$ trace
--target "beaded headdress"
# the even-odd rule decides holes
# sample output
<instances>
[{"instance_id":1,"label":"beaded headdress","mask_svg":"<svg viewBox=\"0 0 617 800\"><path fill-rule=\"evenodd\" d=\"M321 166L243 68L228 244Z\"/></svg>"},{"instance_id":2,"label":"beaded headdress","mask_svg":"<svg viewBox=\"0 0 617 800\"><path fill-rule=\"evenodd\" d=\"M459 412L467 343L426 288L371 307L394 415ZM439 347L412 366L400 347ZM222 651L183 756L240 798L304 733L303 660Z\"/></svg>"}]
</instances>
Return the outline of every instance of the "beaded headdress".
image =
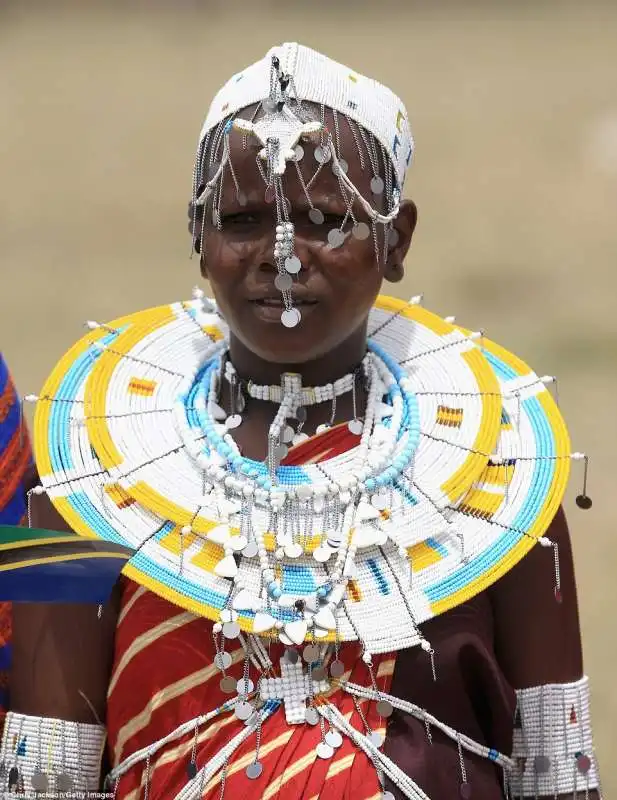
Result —
<instances>
[{"instance_id":1,"label":"beaded headdress","mask_svg":"<svg viewBox=\"0 0 617 800\"><path fill-rule=\"evenodd\" d=\"M311 184L322 169L333 169L347 210L341 225L326 231L328 247L343 247L348 236L366 240L372 234L378 262L381 256L376 227L383 226L383 249L396 244L397 234L391 224L398 214L405 173L413 155L413 143L406 110L401 100L386 87L306 47L291 42L271 49L264 58L231 78L214 98L201 132L193 177L192 209L195 216L201 207L208 206L214 226L222 227L219 208L224 179L233 180L239 205L246 205L246 196L233 166L230 144L232 137L255 138L260 146L256 162L264 183L265 199L275 205L277 222L274 257L278 273L274 284L282 294L284 306L280 320L287 327L295 327L301 320L300 310L293 306L293 281L303 266L294 251L294 226L285 192L285 174L296 169L309 207L308 216L313 224L322 225L325 215L311 200ZM348 176L348 164L340 149L340 128L344 124L351 129L363 170L371 170L370 189L372 197L366 198ZM298 165L304 158L314 161L314 174L306 180ZM332 113L332 131L326 126L325 108ZM193 219L194 244L200 248L198 228ZM250 118L245 118L245 109L252 109ZM358 217L360 209L369 223Z\"/></svg>"}]
</instances>

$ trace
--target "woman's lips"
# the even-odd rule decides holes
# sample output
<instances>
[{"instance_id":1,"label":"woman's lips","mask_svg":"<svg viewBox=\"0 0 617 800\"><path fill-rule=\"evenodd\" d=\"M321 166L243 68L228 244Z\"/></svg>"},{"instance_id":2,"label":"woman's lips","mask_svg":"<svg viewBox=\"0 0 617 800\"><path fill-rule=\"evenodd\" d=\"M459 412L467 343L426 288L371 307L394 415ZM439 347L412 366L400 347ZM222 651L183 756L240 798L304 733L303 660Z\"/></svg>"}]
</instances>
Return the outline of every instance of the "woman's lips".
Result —
<instances>
[{"instance_id":1,"label":"woman's lips","mask_svg":"<svg viewBox=\"0 0 617 800\"><path fill-rule=\"evenodd\" d=\"M255 315L258 319L268 322L276 322L281 324L281 314L285 309L285 305L282 297L278 298L263 298L249 301ZM303 318L310 314L318 305L318 301L310 299L293 298L293 294L291 300L292 307L297 308Z\"/></svg>"}]
</instances>

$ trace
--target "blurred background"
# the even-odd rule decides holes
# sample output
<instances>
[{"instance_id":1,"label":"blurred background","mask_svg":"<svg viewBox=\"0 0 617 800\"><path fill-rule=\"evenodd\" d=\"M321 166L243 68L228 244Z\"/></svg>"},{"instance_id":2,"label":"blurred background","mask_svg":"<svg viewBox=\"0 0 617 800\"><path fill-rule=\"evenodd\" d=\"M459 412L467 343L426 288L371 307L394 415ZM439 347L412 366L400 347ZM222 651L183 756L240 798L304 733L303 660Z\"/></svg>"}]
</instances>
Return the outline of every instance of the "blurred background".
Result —
<instances>
[{"instance_id":1,"label":"blurred background","mask_svg":"<svg viewBox=\"0 0 617 800\"><path fill-rule=\"evenodd\" d=\"M574 447L591 455L590 487L595 507L585 514L568 501L577 559L586 669L592 677L596 742L607 797L617 796L617 772L612 727L617 721L617 686L612 672L617 663L617 513L611 499L615 481L617 362L616 286L617 222L617 2L482 2L393 0L229 3L219 0L27 2L0 0L0 344L22 392L36 391L60 355L82 332L85 318L104 321L133 310L188 297L198 277L198 261L190 261L186 217L194 146L212 94L231 74L262 56L272 44L295 39L391 86L406 101L417 143L416 161L405 188L419 206L419 224L400 295L426 292L428 307L473 328L484 327L489 335L531 362L538 374L557 374L561 404L571 428ZM579 488L582 475L574 465L573 488Z\"/></svg>"}]
</instances>

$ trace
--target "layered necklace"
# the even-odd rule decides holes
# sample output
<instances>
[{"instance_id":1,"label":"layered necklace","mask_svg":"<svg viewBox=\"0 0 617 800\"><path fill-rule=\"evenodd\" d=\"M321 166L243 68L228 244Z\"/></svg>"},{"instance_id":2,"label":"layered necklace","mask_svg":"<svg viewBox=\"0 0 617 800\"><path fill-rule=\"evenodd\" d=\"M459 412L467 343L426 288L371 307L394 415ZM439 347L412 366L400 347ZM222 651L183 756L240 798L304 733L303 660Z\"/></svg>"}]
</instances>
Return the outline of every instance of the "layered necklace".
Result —
<instances>
[{"instance_id":1,"label":"layered necklace","mask_svg":"<svg viewBox=\"0 0 617 800\"><path fill-rule=\"evenodd\" d=\"M206 365L201 379L207 388L207 401L200 419L207 447L199 454L207 489L216 496L222 522L207 537L224 548L224 555L214 568L215 575L234 580L238 574L238 556L258 559L262 585L257 593L234 582L236 592L230 600L232 609L254 611L254 633L265 633L275 628L282 643L288 646L301 645L310 631L319 638L337 631L337 609L345 594L348 581L354 577L357 549L386 544L394 484L409 465L419 436L419 420L407 380L399 366L377 346L372 343L359 369L325 386L303 388L300 374L284 373L278 386L262 386L240 381L225 351ZM352 392L354 416L347 424L350 432L358 437L358 444L339 457L323 462L296 467L282 465L290 446L305 440L306 406L330 400L334 424L337 397ZM279 404L268 432L268 449L265 464L243 457L230 432L241 424L247 396ZM299 598L284 590L275 566L282 560L311 556L326 567L327 579L310 594ZM363 419L357 414L357 381L363 380L368 393ZM231 402L229 412L221 407L221 382L229 382ZM404 547L399 556L407 564ZM265 514L267 525L258 524Z\"/></svg>"}]
</instances>

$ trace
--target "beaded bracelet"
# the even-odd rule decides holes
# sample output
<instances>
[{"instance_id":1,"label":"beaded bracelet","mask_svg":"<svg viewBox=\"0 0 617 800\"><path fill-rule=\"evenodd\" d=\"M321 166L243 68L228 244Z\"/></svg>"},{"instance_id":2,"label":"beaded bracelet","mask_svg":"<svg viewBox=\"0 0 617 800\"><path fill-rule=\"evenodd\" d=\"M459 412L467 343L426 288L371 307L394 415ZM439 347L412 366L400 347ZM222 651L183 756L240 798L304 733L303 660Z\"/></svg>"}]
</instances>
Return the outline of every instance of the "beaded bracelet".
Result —
<instances>
[{"instance_id":1,"label":"beaded bracelet","mask_svg":"<svg viewBox=\"0 0 617 800\"><path fill-rule=\"evenodd\" d=\"M514 724L513 756L516 766L509 776L514 795L556 795L588 790L599 787L599 775L593 751L588 678L583 676L578 682L539 686L517 691L517 707Z\"/></svg>"},{"instance_id":2,"label":"beaded bracelet","mask_svg":"<svg viewBox=\"0 0 617 800\"><path fill-rule=\"evenodd\" d=\"M4 797L34 792L47 792L66 793L75 790L88 792L97 790L99 786L101 763L106 737L105 728L97 725L26 715L10 711L6 716L2 744L0 750L0 796Z\"/></svg>"}]
</instances>

